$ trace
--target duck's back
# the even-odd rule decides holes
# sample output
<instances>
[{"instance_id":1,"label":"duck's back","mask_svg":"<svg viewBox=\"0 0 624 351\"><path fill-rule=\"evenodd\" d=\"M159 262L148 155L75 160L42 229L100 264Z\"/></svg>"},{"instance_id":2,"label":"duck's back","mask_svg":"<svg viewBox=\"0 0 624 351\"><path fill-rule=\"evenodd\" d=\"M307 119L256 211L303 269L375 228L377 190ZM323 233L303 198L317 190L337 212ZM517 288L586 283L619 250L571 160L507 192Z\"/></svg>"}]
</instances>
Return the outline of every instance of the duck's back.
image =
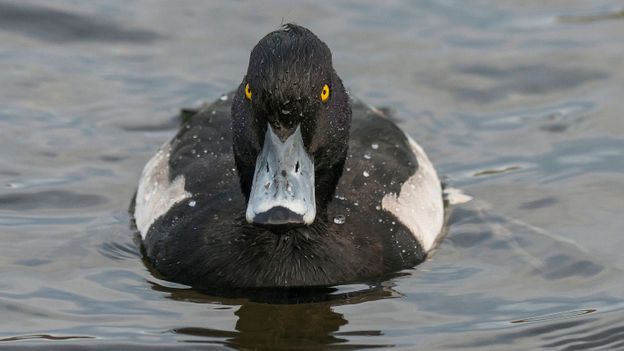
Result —
<instances>
[{"instance_id":1,"label":"duck's back","mask_svg":"<svg viewBox=\"0 0 624 351\"><path fill-rule=\"evenodd\" d=\"M441 186L435 171L421 148L378 111L354 100L348 155L333 199L329 202L325 213L319 213L313 225L278 234L247 224L245 220L245 200L241 192L233 156L230 120L230 99L223 98L209 106L202 107L197 113L188 113L177 136L159 151L145 167L136 197L135 219L142 238L147 258L157 270L170 279L186 283L203 285L218 284L237 286L281 286L324 285L371 279L405 268L409 268L423 261L443 228L443 211Z\"/></svg>"}]
</instances>

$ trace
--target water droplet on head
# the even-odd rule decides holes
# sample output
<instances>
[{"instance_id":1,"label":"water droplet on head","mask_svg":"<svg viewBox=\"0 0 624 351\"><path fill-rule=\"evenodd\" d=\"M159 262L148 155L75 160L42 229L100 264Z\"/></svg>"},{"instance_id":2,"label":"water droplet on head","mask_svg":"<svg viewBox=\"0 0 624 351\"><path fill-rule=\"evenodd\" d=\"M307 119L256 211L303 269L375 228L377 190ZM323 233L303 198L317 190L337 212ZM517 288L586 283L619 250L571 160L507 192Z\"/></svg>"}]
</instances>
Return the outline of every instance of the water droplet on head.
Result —
<instances>
[{"instance_id":1,"label":"water droplet on head","mask_svg":"<svg viewBox=\"0 0 624 351\"><path fill-rule=\"evenodd\" d=\"M193 207L195 207L196 203L196 202L195 200L191 200L188 204L188 206Z\"/></svg>"},{"instance_id":2,"label":"water droplet on head","mask_svg":"<svg viewBox=\"0 0 624 351\"><path fill-rule=\"evenodd\" d=\"M377 143L373 143L372 145L371 143L371 148L375 150L376 150L380 147L379 146Z\"/></svg>"},{"instance_id":3,"label":"water droplet on head","mask_svg":"<svg viewBox=\"0 0 624 351\"><path fill-rule=\"evenodd\" d=\"M364 159L369 160L371 159L371 155L369 153L365 153L363 156Z\"/></svg>"},{"instance_id":4,"label":"water droplet on head","mask_svg":"<svg viewBox=\"0 0 624 351\"><path fill-rule=\"evenodd\" d=\"M338 216L334 217L334 223L340 225L345 223L346 221L346 217L343 215L336 215Z\"/></svg>"},{"instance_id":5,"label":"water droplet on head","mask_svg":"<svg viewBox=\"0 0 624 351\"><path fill-rule=\"evenodd\" d=\"M363 171L363 176L365 177L369 177L370 175L368 171Z\"/></svg>"}]
</instances>

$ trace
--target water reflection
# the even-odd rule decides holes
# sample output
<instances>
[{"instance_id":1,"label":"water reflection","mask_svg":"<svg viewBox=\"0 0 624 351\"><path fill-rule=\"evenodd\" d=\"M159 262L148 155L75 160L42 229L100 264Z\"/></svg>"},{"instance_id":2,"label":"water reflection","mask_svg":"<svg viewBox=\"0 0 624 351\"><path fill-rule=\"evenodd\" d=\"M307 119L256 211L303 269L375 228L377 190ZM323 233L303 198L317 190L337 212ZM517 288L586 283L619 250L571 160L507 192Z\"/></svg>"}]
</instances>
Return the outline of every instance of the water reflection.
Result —
<instances>
[{"instance_id":1,"label":"water reflection","mask_svg":"<svg viewBox=\"0 0 624 351\"><path fill-rule=\"evenodd\" d=\"M215 339L224 344L240 349L288 349L293 347L318 349L325 345L349 343L349 336L355 335L368 336L377 336L382 334L381 330L368 330L352 332L339 332L348 322L344 315L335 311L335 307L340 306L368 302L401 296L390 287L382 285L370 286L359 285L323 288L281 289L261 289L219 290L211 291L172 287L151 280L152 289L168 293L167 298L175 300L203 304L214 304L239 307L234 313L238 318L235 325L235 331L223 330L197 326L175 328L169 332L190 337L181 340L185 342L210 342ZM346 349L364 348L368 345L347 345Z\"/></svg>"},{"instance_id":2,"label":"water reflection","mask_svg":"<svg viewBox=\"0 0 624 351\"><path fill-rule=\"evenodd\" d=\"M241 349L260 348L287 349L297 345L302 348L311 347L319 348L326 345L346 342L348 340L332 335L349 322L341 314L334 312L330 304L322 303L315 304L281 305L254 303L250 302L242 305L235 313L238 317L236 324L236 332L228 332L218 331L207 328L179 328L173 332L189 336L210 337L226 337L225 344ZM194 340L184 340L192 342Z\"/></svg>"},{"instance_id":3,"label":"water reflection","mask_svg":"<svg viewBox=\"0 0 624 351\"><path fill-rule=\"evenodd\" d=\"M93 17L42 6L35 6L24 4L0 3L0 29L24 34L30 37L52 42L96 41L109 42L119 42L148 43L160 38L159 34L146 30L127 28L121 24L106 20L100 17Z\"/></svg>"}]
</instances>

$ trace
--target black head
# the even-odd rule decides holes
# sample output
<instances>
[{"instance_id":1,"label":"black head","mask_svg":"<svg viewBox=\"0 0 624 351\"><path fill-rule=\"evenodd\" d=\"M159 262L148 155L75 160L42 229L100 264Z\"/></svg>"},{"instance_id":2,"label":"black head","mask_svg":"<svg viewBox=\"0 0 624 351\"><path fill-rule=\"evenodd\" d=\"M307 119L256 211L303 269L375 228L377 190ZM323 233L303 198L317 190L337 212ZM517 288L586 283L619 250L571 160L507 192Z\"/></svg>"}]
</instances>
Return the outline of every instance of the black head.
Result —
<instances>
[{"instance_id":1,"label":"black head","mask_svg":"<svg viewBox=\"0 0 624 351\"><path fill-rule=\"evenodd\" d=\"M282 142L300 132L303 146L313 165L317 208L322 208L333 192L343 164L347 148L351 113L348 96L332 64L332 55L326 44L306 28L293 24L288 24L262 38L251 53L247 72L236 93L232 107L233 144L236 162L241 180L241 187L248 201L257 172L256 163L263 151L268 128ZM295 170L300 163L295 161Z\"/></svg>"}]
</instances>

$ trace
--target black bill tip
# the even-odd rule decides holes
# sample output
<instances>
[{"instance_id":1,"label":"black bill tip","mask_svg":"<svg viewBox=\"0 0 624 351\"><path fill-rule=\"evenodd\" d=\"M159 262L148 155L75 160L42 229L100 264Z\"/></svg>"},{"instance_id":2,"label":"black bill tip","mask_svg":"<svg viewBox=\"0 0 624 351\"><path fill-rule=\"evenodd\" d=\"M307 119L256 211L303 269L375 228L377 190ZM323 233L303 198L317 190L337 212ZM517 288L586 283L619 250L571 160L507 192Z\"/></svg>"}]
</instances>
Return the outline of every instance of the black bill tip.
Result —
<instances>
[{"instance_id":1,"label":"black bill tip","mask_svg":"<svg viewBox=\"0 0 624 351\"><path fill-rule=\"evenodd\" d=\"M289 229L294 227L306 225L302 214L298 214L283 206L278 206L272 208L265 212L260 213L254 216L253 220L253 224L258 226L265 227L269 229Z\"/></svg>"}]
</instances>

